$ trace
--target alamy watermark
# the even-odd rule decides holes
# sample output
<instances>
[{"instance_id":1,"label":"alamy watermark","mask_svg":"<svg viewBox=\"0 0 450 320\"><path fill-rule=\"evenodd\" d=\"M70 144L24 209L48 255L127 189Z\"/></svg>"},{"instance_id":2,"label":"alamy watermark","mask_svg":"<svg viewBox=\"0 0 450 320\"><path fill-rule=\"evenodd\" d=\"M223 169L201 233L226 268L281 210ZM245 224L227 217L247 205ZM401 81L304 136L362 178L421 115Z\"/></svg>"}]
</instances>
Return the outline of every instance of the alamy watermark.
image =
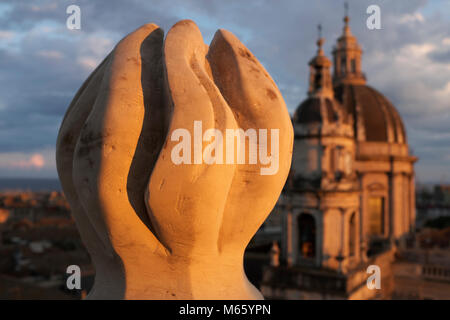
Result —
<instances>
[{"instance_id":1,"label":"alamy watermark","mask_svg":"<svg viewBox=\"0 0 450 320\"><path fill-rule=\"evenodd\" d=\"M66 12L69 16L66 21L66 25L69 30L81 30L81 10L79 6L73 4L66 7ZM366 12L369 16L366 21L366 25L369 30L381 30L381 10L378 5L372 4L367 7Z\"/></svg>"},{"instance_id":2,"label":"alamy watermark","mask_svg":"<svg viewBox=\"0 0 450 320\"><path fill-rule=\"evenodd\" d=\"M377 29L377 30L381 29L381 10L379 6L377 5L371 5L367 7L366 13L370 15L367 19L366 21L366 25L369 30L372 30Z\"/></svg>"},{"instance_id":3,"label":"alamy watermark","mask_svg":"<svg viewBox=\"0 0 450 320\"><path fill-rule=\"evenodd\" d=\"M246 164L246 141L248 140L248 164L254 165L259 164L268 166L260 168L260 175L273 175L277 173L279 168L279 129L270 129L270 153L268 154L268 129L250 129L244 130L240 128L236 129L226 129L224 134L218 129L207 129L203 134L202 121L194 121L193 138L190 131L184 128L179 128L173 131L170 137L171 141L180 141L173 148L171 152L171 159L173 163L177 165L184 164ZM224 156L224 139L225 141L225 159ZM203 149L203 142L208 143ZM193 158L192 155L192 145L193 147Z\"/></svg>"},{"instance_id":4,"label":"alamy watermark","mask_svg":"<svg viewBox=\"0 0 450 320\"><path fill-rule=\"evenodd\" d=\"M79 266L77 265L71 265L67 267L66 272L69 275L66 281L66 286L69 290L73 290L75 289L80 290L81 288L81 270Z\"/></svg>"},{"instance_id":5,"label":"alamy watermark","mask_svg":"<svg viewBox=\"0 0 450 320\"><path fill-rule=\"evenodd\" d=\"M69 30L80 30L81 28L81 10L79 6L77 5L69 5L66 10L66 13L71 15L67 18L66 23L66 25Z\"/></svg>"},{"instance_id":6,"label":"alamy watermark","mask_svg":"<svg viewBox=\"0 0 450 320\"><path fill-rule=\"evenodd\" d=\"M372 290L375 289L381 289L381 270L379 266L377 265L369 265L366 271L368 274L372 274L368 277L366 284L368 289Z\"/></svg>"}]
</instances>

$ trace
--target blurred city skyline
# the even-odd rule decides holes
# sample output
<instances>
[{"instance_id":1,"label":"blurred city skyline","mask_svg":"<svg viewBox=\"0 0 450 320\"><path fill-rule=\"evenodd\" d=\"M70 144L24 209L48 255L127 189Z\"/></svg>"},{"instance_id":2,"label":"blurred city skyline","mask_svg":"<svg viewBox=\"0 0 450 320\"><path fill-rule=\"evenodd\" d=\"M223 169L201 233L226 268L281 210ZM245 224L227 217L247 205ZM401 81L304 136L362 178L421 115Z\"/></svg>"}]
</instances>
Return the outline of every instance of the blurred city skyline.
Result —
<instances>
[{"instance_id":1,"label":"blurred city skyline","mask_svg":"<svg viewBox=\"0 0 450 320\"><path fill-rule=\"evenodd\" d=\"M306 96L308 77L308 61L316 52L317 24L323 25L322 36L326 38L325 53L330 58L332 48L343 28L344 1L321 0L312 2L295 0L267 1L260 0L223 2L202 0L144 1L93 1L75 0L67 1L41 0L37 1L7 0L0 4L0 134L0 177L57 177L54 157L56 136L63 116L75 93L89 74L123 36L145 23L154 22L166 31L180 19L192 19L197 23L207 43L211 40L216 30L222 28L235 33L263 64L279 86L291 114ZM450 57L450 0L415 0L409 1L365 0L349 2L350 26L363 48L363 69L370 85L376 88L393 102L406 124L409 144L420 161L416 164L417 182L450 182L450 175L444 175L450 167ZM67 16L66 9L71 3L81 7L81 30L68 30L66 26ZM381 30L370 30L366 27L367 7L375 3L381 7Z\"/></svg>"}]
</instances>

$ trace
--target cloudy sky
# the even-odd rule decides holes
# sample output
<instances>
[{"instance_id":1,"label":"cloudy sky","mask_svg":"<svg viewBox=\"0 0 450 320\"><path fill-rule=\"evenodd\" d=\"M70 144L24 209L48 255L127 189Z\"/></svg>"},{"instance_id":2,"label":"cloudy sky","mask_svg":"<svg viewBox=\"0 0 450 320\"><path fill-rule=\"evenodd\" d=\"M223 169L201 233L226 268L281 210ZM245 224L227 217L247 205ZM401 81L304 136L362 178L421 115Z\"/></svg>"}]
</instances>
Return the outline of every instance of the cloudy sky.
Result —
<instances>
[{"instance_id":1,"label":"cloudy sky","mask_svg":"<svg viewBox=\"0 0 450 320\"><path fill-rule=\"evenodd\" d=\"M60 122L74 94L88 75L122 37L144 23L154 22L166 31L180 19L192 19L198 24L208 44L219 27L235 33L265 66L281 89L291 114L306 95L308 70L307 62L314 55L318 23L323 24L323 36L327 39L325 50L330 57L333 44L342 31L344 10L343 1L336 0L135 0L1 0L0 5L0 177L56 177L54 154L56 137ZM358 38L364 50L363 65L369 84L385 94L395 105L404 119L412 152L421 159L416 165L419 182L450 182L450 0L349 0L352 31ZM66 26L67 14L66 9L71 3L81 7L81 30L68 30ZM381 30L370 30L366 27L367 7L375 3L381 7Z\"/></svg>"}]
</instances>

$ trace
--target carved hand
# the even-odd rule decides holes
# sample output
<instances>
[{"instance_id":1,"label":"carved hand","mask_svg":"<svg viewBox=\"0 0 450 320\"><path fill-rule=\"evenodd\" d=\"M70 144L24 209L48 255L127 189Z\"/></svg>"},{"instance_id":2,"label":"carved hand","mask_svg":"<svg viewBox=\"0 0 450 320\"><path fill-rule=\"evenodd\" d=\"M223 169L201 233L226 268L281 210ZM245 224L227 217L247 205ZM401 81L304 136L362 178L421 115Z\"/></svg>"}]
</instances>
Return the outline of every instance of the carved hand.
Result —
<instances>
[{"instance_id":1,"label":"carved hand","mask_svg":"<svg viewBox=\"0 0 450 320\"><path fill-rule=\"evenodd\" d=\"M153 24L145 25L124 38L86 81L75 97L62 123L57 143L57 162L59 175L82 237L91 255L97 271L95 285L90 298L221 299L248 299L262 297L248 281L243 270L243 253L249 241L275 205L289 171L292 150L293 132L289 116L280 92L266 71L244 45L232 34L221 29L217 32L209 48L204 43L198 27L191 21L185 20L176 24L163 41L163 31ZM201 121L203 132L213 128L225 133L226 129L267 129L270 147L270 129L279 129L279 169L274 175L261 175L262 163L252 164L175 164L170 157L176 142L170 138L174 130L184 128L194 134L194 121ZM248 155L248 142L244 149Z\"/></svg>"}]
</instances>

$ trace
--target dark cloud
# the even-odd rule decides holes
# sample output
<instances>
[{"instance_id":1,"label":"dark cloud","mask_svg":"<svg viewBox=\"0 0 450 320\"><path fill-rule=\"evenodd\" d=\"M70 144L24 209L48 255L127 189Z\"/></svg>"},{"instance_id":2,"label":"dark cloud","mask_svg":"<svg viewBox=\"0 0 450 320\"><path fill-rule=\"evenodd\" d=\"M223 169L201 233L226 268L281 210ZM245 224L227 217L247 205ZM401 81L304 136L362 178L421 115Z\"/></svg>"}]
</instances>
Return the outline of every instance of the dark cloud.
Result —
<instances>
[{"instance_id":1,"label":"dark cloud","mask_svg":"<svg viewBox=\"0 0 450 320\"><path fill-rule=\"evenodd\" d=\"M442 50L444 51L437 50L439 51L434 51L429 54L429 58L433 60L434 61L445 64L450 64L450 50Z\"/></svg>"},{"instance_id":2,"label":"dark cloud","mask_svg":"<svg viewBox=\"0 0 450 320\"><path fill-rule=\"evenodd\" d=\"M122 37L144 23L155 22L166 31L178 20L188 18L197 22L208 43L218 28L224 28L236 34L260 60L280 87L291 113L306 96L308 73L307 63L316 52L317 24L323 24L323 35L326 39L325 50L329 57L333 46L343 27L343 1L327 0L308 1L304 0L231 0L227 1L205 0L113 0L103 1L81 0L3 0L0 7L0 152L36 152L53 148L62 116L76 91L91 71ZM450 28L449 13L442 9L449 4L437 1L416 0L400 1L376 0L350 1L351 28L364 49L363 67L371 85L387 96L396 106L405 121L411 146L420 158L419 171L437 180L436 167L450 167L450 152L446 152L450 139L450 128L447 124L450 114L448 99L450 92ZM72 4L80 5L82 19L80 31L66 30L66 7ZM382 30L369 30L366 26L366 8L373 3L381 7Z\"/></svg>"}]
</instances>

